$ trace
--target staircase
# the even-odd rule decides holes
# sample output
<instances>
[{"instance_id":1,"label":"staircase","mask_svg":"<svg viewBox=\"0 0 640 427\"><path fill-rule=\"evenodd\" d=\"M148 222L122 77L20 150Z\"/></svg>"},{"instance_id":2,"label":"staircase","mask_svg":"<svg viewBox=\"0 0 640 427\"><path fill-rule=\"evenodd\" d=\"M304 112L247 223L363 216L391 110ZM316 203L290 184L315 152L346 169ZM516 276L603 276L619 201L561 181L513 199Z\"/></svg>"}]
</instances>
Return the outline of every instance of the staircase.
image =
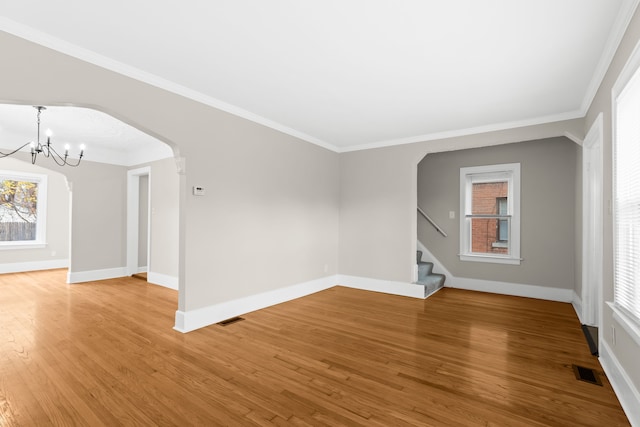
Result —
<instances>
[{"instance_id":1,"label":"staircase","mask_svg":"<svg viewBox=\"0 0 640 427\"><path fill-rule=\"evenodd\" d=\"M418 278L416 283L425 286L425 295L428 296L443 287L446 277L445 275L432 272L434 263L430 262L422 262L422 251L417 250Z\"/></svg>"}]
</instances>

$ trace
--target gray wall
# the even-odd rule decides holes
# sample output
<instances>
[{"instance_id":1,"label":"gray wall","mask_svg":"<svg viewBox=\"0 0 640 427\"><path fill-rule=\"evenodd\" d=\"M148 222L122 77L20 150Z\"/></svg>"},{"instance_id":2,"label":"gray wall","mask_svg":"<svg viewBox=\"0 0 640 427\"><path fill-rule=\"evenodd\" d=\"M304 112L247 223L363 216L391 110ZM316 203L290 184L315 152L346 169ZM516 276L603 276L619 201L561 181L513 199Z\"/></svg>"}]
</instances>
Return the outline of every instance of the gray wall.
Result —
<instances>
[{"instance_id":1,"label":"gray wall","mask_svg":"<svg viewBox=\"0 0 640 427\"><path fill-rule=\"evenodd\" d=\"M640 390L640 364L637 359L640 354L640 347L613 318L612 310L604 301L613 301L613 218L607 207L612 199L612 131L611 90L624 66L640 39L640 11L636 11L632 20L602 83L589 109L585 122L585 133L590 129L599 113L603 113L603 191L603 198L604 202L603 211L604 226L603 243L604 261L603 270L604 284L603 293L604 299L602 307L603 321L601 332L602 337L622 366L635 386L636 390ZM616 331L616 341L614 346L612 334L612 326Z\"/></svg>"},{"instance_id":2,"label":"gray wall","mask_svg":"<svg viewBox=\"0 0 640 427\"><path fill-rule=\"evenodd\" d=\"M412 162L413 153L407 152L406 147L402 147L361 151L342 154L340 158L340 273L348 275L396 281L410 282L415 256L412 262L412 240L415 240L415 229L412 225L412 214L415 208L415 166Z\"/></svg>"},{"instance_id":3,"label":"gray wall","mask_svg":"<svg viewBox=\"0 0 640 427\"><path fill-rule=\"evenodd\" d=\"M226 126L219 129L216 140L211 142L207 150L209 155L203 157L201 148L190 146L182 150L187 157L186 240L187 303L189 307L200 307L216 301L225 301L311 280L337 273L339 172L337 154L236 118ZM207 196L202 197L190 196L190 190L195 185L205 187ZM199 285L189 288L190 278L198 278Z\"/></svg>"},{"instance_id":4,"label":"gray wall","mask_svg":"<svg viewBox=\"0 0 640 427\"><path fill-rule=\"evenodd\" d=\"M0 249L0 271L2 271L2 266L16 263L37 262L60 260L67 260L69 256L69 206L70 195L65 177L61 174L28 162L12 158L2 158L0 162L0 169L13 171L43 174L47 175L47 209L46 238L47 244L46 248L26 249Z\"/></svg>"},{"instance_id":5,"label":"gray wall","mask_svg":"<svg viewBox=\"0 0 640 427\"><path fill-rule=\"evenodd\" d=\"M150 239L148 272L160 274L177 279L179 275L179 219L180 181L174 157L138 165L130 169L134 169L148 166L150 170L150 201L151 205L150 220ZM147 178L140 177L140 186Z\"/></svg>"},{"instance_id":6,"label":"gray wall","mask_svg":"<svg viewBox=\"0 0 640 427\"><path fill-rule=\"evenodd\" d=\"M418 238L454 276L514 283L572 289L574 288L575 221L576 157L582 147L564 137L559 137L500 146L445 152L427 155L418 165L418 203L447 233L448 237L441 236L422 216L418 216ZM460 168L504 163L521 163L521 256L524 260L519 266L488 263L459 261L460 249ZM449 210L456 213L455 219L449 219Z\"/></svg>"},{"instance_id":7,"label":"gray wall","mask_svg":"<svg viewBox=\"0 0 640 427\"><path fill-rule=\"evenodd\" d=\"M319 278L337 273L338 234L339 172L338 154L208 106L73 58L5 33L0 33L0 49L3 53L3 77L0 81L0 101L26 104L73 105L97 108L169 144L183 161L185 171L180 175L179 310L187 311ZM88 180L73 180L73 249L72 269L79 271L125 266L125 207L119 200L107 209L119 212L111 215L100 210L95 203L118 194L126 194L126 172L98 169ZM190 189L196 185L207 188L206 197L192 197ZM76 255L76 249L84 246L88 249ZM104 226L104 218L109 217L109 227Z\"/></svg>"},{"instance_id":8,"label":"gray wall","mask_svg":"<svg viewBox=\"0 0 640 427\"><path fill-rule=\"evenodd\" d=\"M584 132L583 120L572 120L525 127L508 130L484 133L392 147L345 153L340 155L340 274L407 282L411 282L415 261L417 218L417 174L418 164L426 154L485 146L492 146L560 136L568 133L580 137Z\"/></svg>"},{"instance_id":9,"label":"gray wall","mask_svg":"<svg viewBox=\"0 0 640 427\"><path fill-rule=\"evenodd\" d=\"M126 167L83 161L82 166L77 168L61 168L70 183L72 191L71 259L69 272L75 273L125 267L126 261Z\"/></svg>"}]
</instances>

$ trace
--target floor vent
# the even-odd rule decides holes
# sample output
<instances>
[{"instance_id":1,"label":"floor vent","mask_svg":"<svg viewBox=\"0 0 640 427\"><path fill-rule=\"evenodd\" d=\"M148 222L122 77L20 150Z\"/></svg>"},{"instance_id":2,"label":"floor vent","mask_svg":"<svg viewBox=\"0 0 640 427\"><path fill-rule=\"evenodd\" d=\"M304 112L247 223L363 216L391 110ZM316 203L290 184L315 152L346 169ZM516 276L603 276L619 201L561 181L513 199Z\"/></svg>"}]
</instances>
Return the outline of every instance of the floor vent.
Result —
<instances>
[{"instance_id":1,"label":"floor vent","mask_svg":"<svg viewBox=\"0 0 640 427\"><path fill-rule=\"evenodd\" d=\"M240 317L232 317L234 318L227 319L217 323L219 325L223 326L227 326L234 323L244 320L244 318Z\"/></svg>"},{"instance_id":2,"label":"floor vent","mask_svg":"<svg viewBox=\"0 0 640 427\"><path fill-rule=\"evenodd\" d=\"M582 381L597 385L602 386L602 383L596 371L590 368L580 366L573 364L572 366L576 379Z\"/></svg>"}]
</instances>

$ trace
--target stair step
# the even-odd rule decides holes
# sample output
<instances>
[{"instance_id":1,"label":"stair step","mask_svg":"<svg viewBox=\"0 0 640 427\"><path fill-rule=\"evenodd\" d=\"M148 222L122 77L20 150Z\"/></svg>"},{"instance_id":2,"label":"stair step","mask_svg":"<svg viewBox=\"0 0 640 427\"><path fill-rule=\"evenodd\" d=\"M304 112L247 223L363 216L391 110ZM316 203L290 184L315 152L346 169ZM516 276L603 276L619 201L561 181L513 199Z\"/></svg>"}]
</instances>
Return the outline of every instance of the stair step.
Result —
<instances>
[{"instance_id":1,"label":"stair step","mask_svg":"<svg viewBox=\"0 0 640 427\"><path fill-rule=\"evenodd\" d=\"M422 251L416 251L418 270L418 279L416 283L425 286L425 295L428 296L444 286L446 278L444 274L433 273L434 263L430 262L422 262Z\"/></svg>"},{"instance_id":2,"label":"stair step","mask_svg":"<svg viewBox=\"0 0 640 427\"><path fill-rule=\"evenodd\" d=\"M433 268L434 264L430 262L419 262L418 265L418 280L427 276L432 273Z\"/></svg>"},{"instance_id":3,"label":"stair step","mask_svg":"<svg viewBox=\"0 0 640 427\"><path fill-rule=\"evenodd\" d=\"M441 286L443 285L446 278L445 276L446 275L433 273L429 275L416 282L425 285L430 285L432 284L436 286Z\"/></svg>"},{"instance_id":4,"label":"stair step","mask_svg":"<svg viewBox=\"0 0 640 427\"><path fill-rule=\"evenodd\" d=\"M443 287L446 279L446 276L442 274L433 274L433 273L417 281L418 284L425 286L427 295L430 294Z\"/></svg>"}]
</instances>

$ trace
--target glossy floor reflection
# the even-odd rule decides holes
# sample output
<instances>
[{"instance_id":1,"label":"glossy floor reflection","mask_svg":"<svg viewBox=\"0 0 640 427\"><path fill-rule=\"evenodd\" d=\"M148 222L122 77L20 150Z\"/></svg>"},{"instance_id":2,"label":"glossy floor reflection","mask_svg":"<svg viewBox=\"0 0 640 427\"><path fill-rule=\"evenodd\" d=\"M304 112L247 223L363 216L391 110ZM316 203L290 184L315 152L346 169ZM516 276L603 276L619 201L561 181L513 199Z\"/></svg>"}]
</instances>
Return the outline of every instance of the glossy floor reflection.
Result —
<instances>
[{"instance_id":1,"label":"glossy floor reflection","mask_svg":"<svg viewBox=\"0 0 640 427\"><path fill-rule=\"evenodd\" d=\"M444 288L426 301L338 287L242 316L246 320L226 326L213 325L184 335L172 329L178 292L129 278L74 285L65 284L65 271L58 271L0 275L0 426L64 425L235 425L318 425L409 426L495 425L514 426L602 426L629 425L595 357L591 356L572 306L567 304ZM572 363L596 369L603 381L602 387L575 380Z\"/></svg>"}]
</instances>

